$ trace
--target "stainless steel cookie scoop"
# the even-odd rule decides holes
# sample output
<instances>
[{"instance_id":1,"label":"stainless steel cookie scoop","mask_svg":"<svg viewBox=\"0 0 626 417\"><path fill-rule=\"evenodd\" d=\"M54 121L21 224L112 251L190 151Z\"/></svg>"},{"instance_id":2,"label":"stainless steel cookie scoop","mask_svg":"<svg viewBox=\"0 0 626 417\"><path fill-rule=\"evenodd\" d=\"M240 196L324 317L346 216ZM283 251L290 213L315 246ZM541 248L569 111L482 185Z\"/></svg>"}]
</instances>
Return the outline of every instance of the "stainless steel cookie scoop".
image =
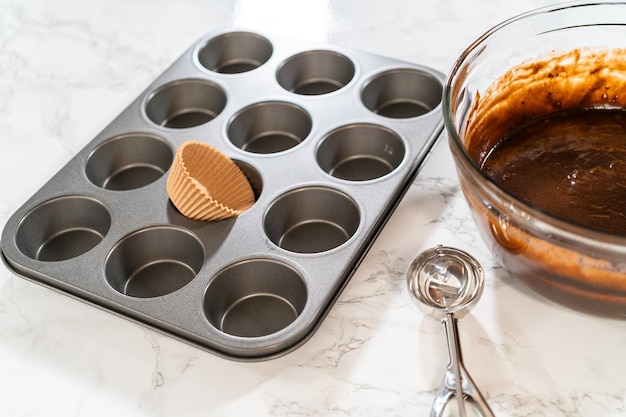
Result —
<instances>
[{"instance_id":1,"label":"stainless steel cookie scoop","mask_svg":"<svg viewBox=\"0 0 626 417\"><path fill-rule=\"evenodd\" d=\"M483 396L475 385L463 364L456 317L462 317L480 298L484 285L484 273L478 261L470 255L460 250L440 245L422 252L412 261L407 274L407 283L410 296L417 306L428 314L443 321L447 339L450 361L447 367L445 376L433 404L430 417L441 417L447 405L456 397L459 416L466 417L466 401L484 417L493 417L494 415Z\"/></svg>"}]
</instances>

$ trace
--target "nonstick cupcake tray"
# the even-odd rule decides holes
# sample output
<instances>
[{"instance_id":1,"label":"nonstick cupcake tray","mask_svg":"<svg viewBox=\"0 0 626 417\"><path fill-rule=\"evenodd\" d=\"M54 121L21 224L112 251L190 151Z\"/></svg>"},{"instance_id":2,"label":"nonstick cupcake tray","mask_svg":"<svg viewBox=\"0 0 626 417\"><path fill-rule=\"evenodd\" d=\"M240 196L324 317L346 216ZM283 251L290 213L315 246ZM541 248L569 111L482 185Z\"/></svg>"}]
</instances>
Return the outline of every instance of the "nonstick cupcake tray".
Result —
<instances>
[{"instance_id":1,"label":"nonstick cupcake tray","mask_svg":"<svg viewBox=\"0 0 626 417\"><path fill-rule=\"evenodd\" d=\"M1 247L5 264L17 274L225 357L243 360L262 360L289 352L310 337L337 298L411 182L442 129L440 101L444 76L429 68L333 45L302 42L249 31L232 29L208 34L193 45L37 192L8 221L2 233ZM252 208L235 218L213 222L195 221L182 216L170 202L164 184L177 147L188 140L202 141L219 149L235 161L252 184L256 201Z\"/></svg>"}]
</instances>

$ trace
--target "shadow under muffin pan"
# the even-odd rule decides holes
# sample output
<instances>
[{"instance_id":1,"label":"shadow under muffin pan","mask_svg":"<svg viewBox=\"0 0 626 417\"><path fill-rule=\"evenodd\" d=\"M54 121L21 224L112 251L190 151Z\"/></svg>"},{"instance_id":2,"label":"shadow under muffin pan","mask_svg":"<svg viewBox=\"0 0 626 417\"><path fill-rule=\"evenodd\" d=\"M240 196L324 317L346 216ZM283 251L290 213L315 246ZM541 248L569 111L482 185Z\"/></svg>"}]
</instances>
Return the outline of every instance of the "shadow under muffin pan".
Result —
<instances>
[{"instance_id":1,"label":"shadow under muffin pan","mask_svg":"<svg viewBox=\"0 0 626 417\"><path fill-rule=\"evenodd\" d=\"M248 31L231 29L210 33L197 41L10 217L2 233L1 245L4 262L14 273L229 359L260 360L283 355L304 343L319 326L413 180L443 128L440 107L444 75L429 68L334 45L305 42ZM239 217L215 222L194 221L181 215L169 200L165 183L177 146L188 140L202 141L224 151L242 170L254 188L255 204Z\"/></svg>"}]
</instances>

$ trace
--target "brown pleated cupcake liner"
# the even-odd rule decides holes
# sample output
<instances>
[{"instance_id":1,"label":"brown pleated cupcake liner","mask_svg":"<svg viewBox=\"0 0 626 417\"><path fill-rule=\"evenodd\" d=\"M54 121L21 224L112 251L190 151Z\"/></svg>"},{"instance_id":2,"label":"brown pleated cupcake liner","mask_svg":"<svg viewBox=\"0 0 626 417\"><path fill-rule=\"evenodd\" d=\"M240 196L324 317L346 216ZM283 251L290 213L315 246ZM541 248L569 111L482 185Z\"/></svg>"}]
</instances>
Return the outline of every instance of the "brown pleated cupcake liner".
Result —
<instances>
[{"instance_id":1,"label":"brown pleated cupcake liner","mask_svg":"<svg viewBox=\"0 0 626 417\"><path fill-rule=\"evenodd\" d=\"M255 202L253 190L248 180L238 166L227 156L216 148L201 142L193 141L188 141L179 146L167 179L166 186L169 197L176 208L186 217L197 220L211 221L224 219L240 215L252 206Z\"/></svg>"}]
</instances>

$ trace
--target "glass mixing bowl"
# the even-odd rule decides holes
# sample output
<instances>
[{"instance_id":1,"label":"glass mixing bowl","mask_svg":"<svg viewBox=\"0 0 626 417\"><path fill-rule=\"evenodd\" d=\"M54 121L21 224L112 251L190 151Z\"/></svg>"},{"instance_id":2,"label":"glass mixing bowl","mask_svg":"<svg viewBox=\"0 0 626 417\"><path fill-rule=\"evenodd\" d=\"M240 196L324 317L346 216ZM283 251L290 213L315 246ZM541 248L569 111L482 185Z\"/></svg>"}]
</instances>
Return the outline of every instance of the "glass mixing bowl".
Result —
<instances>
[{"instance_id":1,"label":"glass mixing bowl","mask_svg":"<svg viewBox=\"0 0 626 417\"><path fill-rule=\"evenodd\" d=\"M563 80L567 80L569 70L581 82L593 76L594 70L571 61L573 50L577 58L588 48L626 48L626 2L605 2L564 3L532 11L508 20L493 28L468 47L455 64L447 78L443 100L445 124L461 187L482 237L498 261L515 276L536 292L555 302L584 312L617 318L626 318L626 235L588 228L566 221L514 196L491 179L480 167L481 159L504 131L546 113L551 104L553 109L570 106L599 106L626 107L626 81L622 82L625 90L616 89L594 96L578 91L575 83L568 88L561 86L563 100L554 98L549 89L555 74L545 72L543 81L537 79L529 62L550 63ZM626 78L626 64L620 65L619 59L626 63L626 53L619 53L617 60L608 60L598 67L619 79ZM487 113L508 100L509 111L505 117L500 114L481 115L480 104ZM538 100L535 106L524 106L525 99Z\"/></svg>"}]
</instances>

